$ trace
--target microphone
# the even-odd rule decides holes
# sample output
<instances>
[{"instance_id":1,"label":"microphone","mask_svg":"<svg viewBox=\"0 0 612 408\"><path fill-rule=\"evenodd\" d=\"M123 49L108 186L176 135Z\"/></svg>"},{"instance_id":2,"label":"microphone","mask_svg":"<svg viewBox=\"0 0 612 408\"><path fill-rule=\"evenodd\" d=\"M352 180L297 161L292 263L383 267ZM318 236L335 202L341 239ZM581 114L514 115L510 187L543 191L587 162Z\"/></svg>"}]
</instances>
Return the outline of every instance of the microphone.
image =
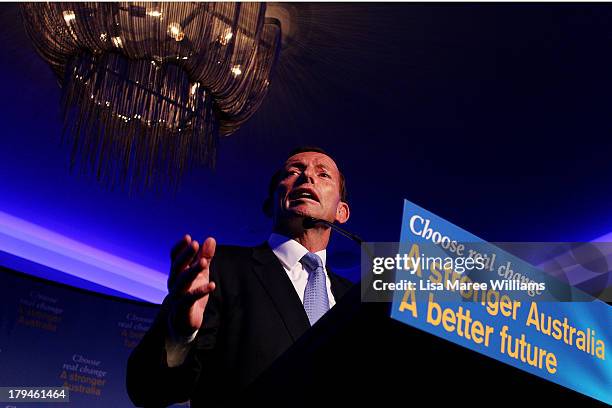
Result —
<instances>
[{"instance_id":1,"label":"microphone","mask_svg":"<svg viewBox=\"0 0 612 408\"><path fill-rule=\"evenodd\" d=\"M365 253L370 259L373 259L373 255L372 251L369 247L369 245L362 245L365 243L363 239L356 235L345 230L332 222L312 217L305 217L303 220L303 228L306 229L314 228L318 224L322 224L329 227L342 235L358 244ZM364 276L362 271L361 298L364 299L372 292L372 281L376 275ZM367 284L363 283L364 279L370 282ZM391 301L393 299L388 299L387 301Z\"/></svg>"},{"instance_id":2,"label":"microphone","mask_svg":"<svg viewBox=\"0 0 612 408\"><path fill-rule=\"evenodd\" d=\"M303 220L303 228L308 229L314 228L318 224L323 224L329 227L345 237L350 239L354 241L360 245L364 242L363 239L356 235L345 230L332 222L330 222L325 220L312 217L305 217Z\"/></svg>"}]
</instances>

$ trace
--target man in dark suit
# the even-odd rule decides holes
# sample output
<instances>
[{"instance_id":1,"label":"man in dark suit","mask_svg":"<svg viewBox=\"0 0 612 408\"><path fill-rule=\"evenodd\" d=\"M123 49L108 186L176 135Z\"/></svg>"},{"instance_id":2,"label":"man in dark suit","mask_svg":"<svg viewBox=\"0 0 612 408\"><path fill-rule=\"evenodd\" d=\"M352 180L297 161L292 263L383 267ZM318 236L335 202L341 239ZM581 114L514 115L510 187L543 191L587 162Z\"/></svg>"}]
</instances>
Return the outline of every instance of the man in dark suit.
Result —
<instances>
[{"instance_id":1,"label":"man in dark suit","mask_svg":"<svg viewBox=\"0 0 612 408\"><path fill-rule=\"evenodd\" d=\"M215 406L228 401L249 384L341 298L351 285L349 281L329 272L325 266L326 250L330 237L330 228L319 224L305 229L303 221L306 216L340 223L347 222L350 213L346 198L345 180L332 158L320 148L301 148L292 152L280 170L273 174L263 211L273 219L273 231L268 241L257 247L217 246L213 238L207 238L201 246L187 234L171 251L172 265L168 282L169 292L153 325L132 353L128 362L127 387L131 399L137 406L160 407L191 399L191 407Z\"/></svg>"}]
</instances>

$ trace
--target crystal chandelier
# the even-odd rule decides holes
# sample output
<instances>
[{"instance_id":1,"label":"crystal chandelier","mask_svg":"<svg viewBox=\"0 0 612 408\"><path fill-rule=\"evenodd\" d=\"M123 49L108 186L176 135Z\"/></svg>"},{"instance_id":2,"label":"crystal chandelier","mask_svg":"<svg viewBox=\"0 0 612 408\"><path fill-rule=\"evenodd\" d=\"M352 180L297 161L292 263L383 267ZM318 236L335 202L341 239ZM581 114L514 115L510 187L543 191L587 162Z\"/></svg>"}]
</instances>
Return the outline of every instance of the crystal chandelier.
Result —
<instances>
[{"instance_id":1,"label":"crystal chandelier","mask_svg":"<svg viewBox=\"0 0 612 408\"><path fill-rule=\"evenodd\" d=\"M37 51L53 69L61 85L65 135L72 144L71 164L111 185L120 184L147 188L166 184L176 185L185 170L201 164L214 165L218 137L232 133L256 111L268 90L271 73L280 49L280 22L265 17L266 6L262 3L208 3L188 2L156 3L140 2L136 3L21 3L21 9L27 31Z\"/></svg>"}]
</instances>

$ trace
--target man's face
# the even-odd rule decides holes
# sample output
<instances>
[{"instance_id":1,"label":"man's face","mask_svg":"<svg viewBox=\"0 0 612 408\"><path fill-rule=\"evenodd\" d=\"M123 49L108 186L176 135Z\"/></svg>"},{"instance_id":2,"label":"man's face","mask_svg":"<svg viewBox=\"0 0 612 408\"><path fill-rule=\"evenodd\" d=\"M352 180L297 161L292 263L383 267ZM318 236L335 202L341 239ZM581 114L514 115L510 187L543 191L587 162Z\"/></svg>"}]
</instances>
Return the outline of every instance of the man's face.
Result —
<instances>
[{"instance_id":1,"label":"man's face","mask_svg":"<svg viewBox=\"0 0 612 408\"><path fill-rule=\"evenodd\" d=\"M304 152L291 156L285 163L274 198L274 216L276 220L293 216L312 217L326 220L331 222L336 221L342 223L348 219L348 205L340 200L340 173L334 161L327 155L316 152Z\"/></svg>"}]
</instances>

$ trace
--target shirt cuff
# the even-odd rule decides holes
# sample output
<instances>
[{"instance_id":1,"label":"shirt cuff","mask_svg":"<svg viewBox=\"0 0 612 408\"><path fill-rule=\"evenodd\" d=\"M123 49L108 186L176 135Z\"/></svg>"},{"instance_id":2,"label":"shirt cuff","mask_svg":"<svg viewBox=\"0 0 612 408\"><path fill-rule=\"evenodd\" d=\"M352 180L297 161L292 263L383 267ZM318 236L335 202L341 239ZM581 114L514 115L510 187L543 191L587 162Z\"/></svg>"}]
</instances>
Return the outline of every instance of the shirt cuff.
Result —
<instances>
[{"instance_id":1,"label":"shirt cuff","mask_svg":"<svg viewBox=\"0 0 612 408\"><path fill-rule=\"evenodd\" d=\"M197 335L198 330L195 330L190 336L185 336L177 335L173 329L172 325L170 324L170 320L168 320L168 335L166 338L165 343L167 364L170 368L180 366L184 361L191 348L191 346Z\"/></svg>"}]
</instances>

